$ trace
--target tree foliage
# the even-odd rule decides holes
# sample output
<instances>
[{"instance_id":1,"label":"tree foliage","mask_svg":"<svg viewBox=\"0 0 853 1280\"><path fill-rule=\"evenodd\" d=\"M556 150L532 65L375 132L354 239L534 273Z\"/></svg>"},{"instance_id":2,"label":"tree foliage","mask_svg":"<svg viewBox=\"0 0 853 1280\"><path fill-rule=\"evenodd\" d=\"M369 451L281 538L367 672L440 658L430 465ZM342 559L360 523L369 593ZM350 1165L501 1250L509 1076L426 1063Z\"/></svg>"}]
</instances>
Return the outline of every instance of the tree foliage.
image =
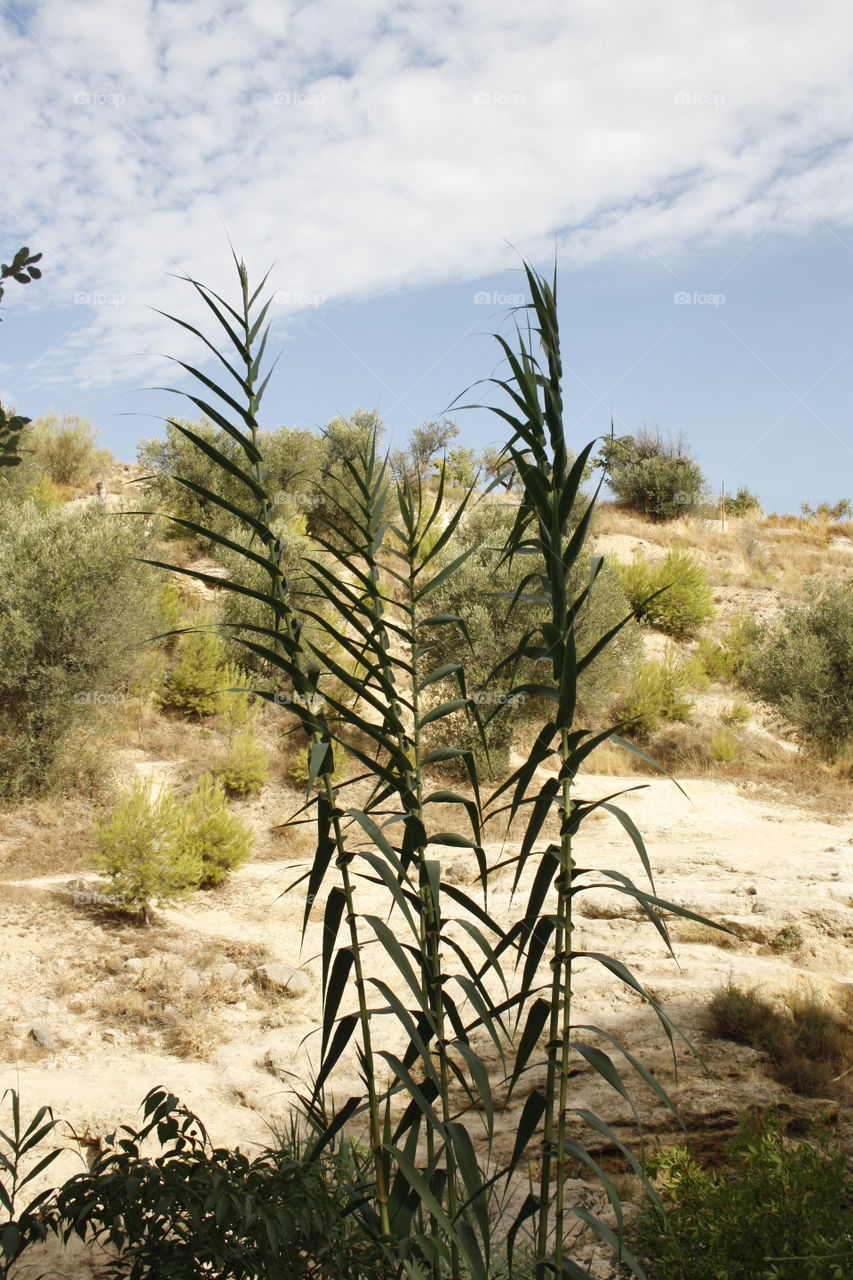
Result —
<instances>
[{"instance_id":1,"label":"tree foliage","mask_svg":"<svg viewBox=\"0 0 853 1280\"><path fill-rule=\"evenodd\" d=\"M635 435L608 438L600 449L598 463L604 470L610 487L618 503L653 521L666 521L689 514L703 499L706 481L699 465L690 455L685 442L680 438L674 440L665 438L658 432L644 430Z\"/></svg>"},{"instance_id":2,"label":"tree foliage","mask_svg":"<svg viewBox=\"0 0 853 1280\"><path fill-rule=\"evenodd\" d=\"M92 727L115 716L128 694L144 640L157 632L156 579L136 558L144 548L142 529L128 518L109 514L99 507L38 509L32 501L19 506L8 499L0 504L0 795L7 798L35 793L58 783L57 769L69 733L87 723Z\"/></svg>"},{"instance_id":3,"label":"tree foliage","mask_svg":"<svg viewBox=\"0 0 853 1280\"><path fill-rule=\"evenodd\" d=\"M782 712L798 729L802 740L828 759L833 759L853 742L853 578L818 579L805 582L805 599L788 603L777 620L759 628L740 678L748 688Z\"/></svg>"}]
</instances>

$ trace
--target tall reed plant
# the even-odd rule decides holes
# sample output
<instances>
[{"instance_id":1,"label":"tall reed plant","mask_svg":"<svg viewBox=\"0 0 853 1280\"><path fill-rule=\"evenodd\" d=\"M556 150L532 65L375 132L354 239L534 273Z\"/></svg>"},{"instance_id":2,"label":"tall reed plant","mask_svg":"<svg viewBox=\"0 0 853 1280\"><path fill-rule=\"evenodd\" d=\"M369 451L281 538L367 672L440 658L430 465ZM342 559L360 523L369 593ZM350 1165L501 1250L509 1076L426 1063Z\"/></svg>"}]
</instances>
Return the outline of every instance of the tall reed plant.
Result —
<instances>
[{"instance_id":1,"label":"tall reed plant","mask_svg":"<svg viewBox=\"0 0 853 1280\"><path fill-rule=\"evenodd\" d=\"M274 677L257 695L284 706L307 738L306 802L296 818L315 824L315 853L304 874L304 927L321 912L323 1013L318 1074L298 1094L316 1136L309 1154L318 1159L345 1127L367 1132L372 1173L358 1200L364 1225L386 1252L390 1276L481 1280L518 1273L518 1241L531 1229L536 1275L586 1276L567 1248L570 1214L617 1252L636 1277L643 1269L621 1243L621 1207L612 1181L578 1139L576 1120L606 1138L641 1177L642 1167L605 1121L575 1104L572 1077L585 1062L623 1098L631 1071L671 1109L672 1103L652 1074L604 1027L576 1024L577 961L590 958L651 1003L670 1042L675 1034L664 1012L618 957L573 949L575 902L579 893L604 886L637 900L669 947L663 912L699 918L657 896L643 839L614 796L586 801L576 791L577 770L597 745L611 737L630 749L615 727L595 734L576 725L577 680L629 620L624 618L585 652L578 652L575 629L602 570L594 556L588 581L577 594L570 587L588 535L594 502L580 488L594 442L572 457L564 435L556 288L528 267L528 325L516 329L516 347L498 336L509 372L494 382L506 402L494 409L510 430L505 456L520 476L521 499L503 557L522 558L528 572L506 604L508 614L531 597L542 606L541 621L502 657L490 678L542 707L536 738L513 774L484 799L475 753L468 747L430 747L429 727L463 714L485 747L482 688L468 687L464 622L431 606L436 592L465 562L472 548L447 561L446 549L479 496L472 486L446 502L442 472L435 493L414 478L395 479L368 431L325 493L329 524L301 565L299 591L287 577L259 442L258 413L270 375L263 373L269 307L235 258L241 292L236 307L199 282L190 282L214 318L223 349L192 324L176 321L200 340L224 372L219 379L180 361L196 385L184 395L237 446L227 455L190 424L173 425L229 479L228 498L178 475L189 492L225 512L241 537L176 516L175 524L262 570L262 585L170 566L253 603L253 623L234 626L234 636ZM615 815L636 850L648 889L616 871L591 872L576 862L575 845L584 821L599 807ZM490 912L488 890L496 863L487 855L483 829L523 818L521 845L510 858L521 914L507 927ZM615 1211L617 1230L569 1199L568 1168L579 1159L598 1177ZM508 1163L495 1160L499 1088L510 1099L531 1081ZM362 1092L325 1108L341 1056L354 1045L360 1063ZM476 862L479 887L468 893L446 875L441 853L461 848ZM510 1222L496 1217L502 1198L537 1159L540 1177ZM431 769L454 757L468 781L459 791L431 783ZM448 630L458 637L457 658L435 667L428 654ZM355 774L341 780L335 762L346 750ZM558 837L543 835L549 818L556 818ZM533 663L539 678L515 682ZM368 891L383 907L362 906ZM452 680L455 697L438 694Z\"/></svg>"}]
</instances>

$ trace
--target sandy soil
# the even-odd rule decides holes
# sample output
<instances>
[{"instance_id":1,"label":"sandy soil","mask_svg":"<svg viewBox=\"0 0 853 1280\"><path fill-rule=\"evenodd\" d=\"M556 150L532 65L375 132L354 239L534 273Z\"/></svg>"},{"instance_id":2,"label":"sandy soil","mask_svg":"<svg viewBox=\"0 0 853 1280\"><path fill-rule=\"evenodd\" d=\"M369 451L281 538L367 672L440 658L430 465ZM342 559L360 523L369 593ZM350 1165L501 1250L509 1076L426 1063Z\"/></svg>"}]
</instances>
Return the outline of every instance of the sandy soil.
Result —
<instances>
[{"instance_id":1,"label":"sandy soil","mask_svg":"<svg viewBox=\"0 0 853 1280\"><path fill-rule=\"evenodd\" d=\"M290 1082L309 1077L318 1060L320 901L303 940L304 885L292 887L301 865L288 859L252 861L218 890L200 893L178 908L160 911L151 929L118 922L92 899L93 877L61 873L0 881L0 916L5 946L0 968L0 1017L4 1046L0 1089L17 1088L26 1114L47 1102L74 1127L84 1156L119 1124L137 1120L142 1097L153 1085L166 1085L201 1115L215 1141L239 1146L265 1142L290 1106ZM849 816L818 816L777 798L770 801L730 783L698 778L685 784L686 796L671 781L652 779L621 801L645 836L660 895L725 924L737 935L678 943L673 961L653 928L626 900L600 888L581 898L576 947L613 953L627 963L704 1056L705 1070L683 1043L676 1043L677 1079L661 1027L645 1004L590 960L578 965L577 1019L599 1023L628 1043L674 1095L701 1150L717 1151L746 1105L777 1102L791 1114L837 1113L838 1105L804 1101L773 1082L759 1053L711 1038L704 1029L704 1007L710 992L730 978L782 996L794 989L812 989L848 1012L853 1005L853 979L849 960L853 929L853 827ZM613 816L590 818L576 844L581 864L641 875L633 848ZM576 1074L574 1104L594 1107L627 1138L633 1135L630 1110L585 1068ZM255 966L268 959L302 968L312 978L306 993L293 998L263 990L251 979ZM675 1136L672 1118L643 1086L636 1097L650 1132ZM514 917L507 872L490 893L490 908L502 924ZM449 877L477 892L475 863L448 849ZM580 789L593 798L638 782L587 774ZM523 1095L502 1113L499 1151L507 1155ZM334 1085L341 1098L355 1088L356 1061L350 1053L343 1058ZM779 950L779 933L794 923L800 930L803 945L793 952ZM374 887L359 888L362 908L382 905ZM66 1173L80 1167L80 1153L63 1157ZM846 1133L849 1111L842 1100L840 1123ZM390 1046L394 1033L387 1027L379 1036ZM36 1044L33 1027L48 1043Z\"/></svg>"}]
</instances>

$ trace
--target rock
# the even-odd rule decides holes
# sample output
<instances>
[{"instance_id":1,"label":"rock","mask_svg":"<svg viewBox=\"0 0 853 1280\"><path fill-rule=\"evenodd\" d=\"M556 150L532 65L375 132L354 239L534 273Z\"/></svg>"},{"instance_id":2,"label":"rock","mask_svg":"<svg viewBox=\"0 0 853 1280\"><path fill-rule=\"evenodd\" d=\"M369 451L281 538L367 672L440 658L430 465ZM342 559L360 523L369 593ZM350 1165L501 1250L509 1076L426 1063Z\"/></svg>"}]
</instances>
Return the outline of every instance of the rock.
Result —
<instances>
[{"instance_id":1,"label":"rock","mask_svg":"<svg viewBox=\"0 0 853 1280\"><path fill-rule=\"evenodd\" d=\"M42 997L35 997L23 1001L20 1007L22 1018L37 1018L54 1011L56 1007L54 1003L47 999Z\"/></svg>"},{"instance_id":2,"label":"rock","mask_svg":"<svg viewBox=\"0 0 853 1280\"><path fill-rule=\"evenodd\" d=\"M49 1051L55 1050L55 1041L49 1030L41 1023L33 1023L29 1030L29 1034L32 1039L41 1046Z\"/></svg>"},{"instance_id":3,"label":"rock","mask_svg":"<svg viewBox=\"0 0 853 1280\"><path fill-rule=\"evenodd\" d=\"M594 889L579 895L578 911L581 916L592 919L638 919L644 917L645 913L639 902L630 895L614 891Z\"/></svg>"},{"instance_id":4,"label":"rock","mask_svg":"<svg viewBox=\"0 0 853 1280\"><path fill-rule=\"evenodd\" d=\"M201 994L203 983L200 974L194 969L188 968L182 973L180 981L182 991L189 996L196 996Z\"/></svg>"},{"instance_id":5,"label":"rock","mask_svg":"<svg viewBox=\"0 0 853 1280\"><path fill-rule=\"evenodd\" d=\"M248 974L236 964L232 962L224 962L214 966L210 971L211 977L224 985L236 987L242 986L247 980Z\"/></svg>"},{"instance_id":6,"label":"rock","mask_svg":"<svg viewBox=\"0 0 853 1280\"><path fill-rule=\"evenodd\" d=\"M308 973L280 962L274 962L257 967L255 971L255 978L290 997L296 997L306 994L312 987L312 979Z\"/></svg>"}]
</instances>

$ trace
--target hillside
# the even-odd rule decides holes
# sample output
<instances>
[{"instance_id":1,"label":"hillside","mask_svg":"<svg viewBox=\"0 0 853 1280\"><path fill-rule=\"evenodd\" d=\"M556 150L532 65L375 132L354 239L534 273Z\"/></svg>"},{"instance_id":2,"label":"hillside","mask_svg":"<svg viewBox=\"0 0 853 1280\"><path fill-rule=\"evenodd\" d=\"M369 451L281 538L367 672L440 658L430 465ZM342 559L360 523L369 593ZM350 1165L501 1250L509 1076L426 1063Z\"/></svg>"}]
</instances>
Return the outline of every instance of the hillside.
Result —
<instances>
[{"instance_id":1,"label":"hillside","mask_svg":"<svg viewBox=\"0 0 853 1280\"><path fill-rule=\"evenodd\" d=\"M306 885L298 882L311 839L308 827L281 827L304 798L291 775L296 747L282 736L284 712L264 707L256 731L272 759L270 778L257 798L231 803L256 834L255 856L219 887L196 892L185 904L157 910L150 928L104 907L104 886L89 868L97 806L139 777L184 794L224 751L222 732L161 710L151 694L127 702L101 790L20 803L5 810L0 838L0 911L6 948L0 967L0 1023L5 1048L0 1087L18 1089L28 1112L47 1102L72 1125L84 1158L118 1125L135 1120L142 1096L157 1083L171 1089L202 1116L215 1141L245 1147L285 1124L293 1081L309 1077L317 1055L321 897L304 940L300 933ZM636 786L623 803L644 834L660 896L724 924L729 934L677 920L675 961L641 911L601 890L583 897L576 941L583 950L612 952L629 964L701 1054L701 1061L679 1042L677 1080L662 1028L643 1001L589 966L579 970L577 1008L611 1026L672 1091L699 1151L717 1157L747 1107L777 1105L788 1118L830 1116L853 1153L849 1076L810 1098L774 1080L767 1053L720 1038L709 1030L708 999L727 982L758 989L781 1007L816 998L849 1025L853 1010L848 958L853 932L853 791L848 776L813 762L798 748L791 725L726 679L694 692L688 721L662 729L647 749L671 768L684 791L614 746L599 747L578 786L585 800ZM707 634L723 636L736 613L770 620L809 576L853 573L853 537L794 522L729 520L727 529L695 521L655 527L604 506L595 536L596 550L610 559L659 561L672 545L683 545L708 569L716 612ZM599 810L578 841L583 863L636 874L636 858L614 819ZM598 1111L631 1143L631 1111L589 1070L574 1076L580 1104ZM649 1090L636 1098L648 1133L670 1140L678 1136L673 1119ZM647 628L642 637L647 656L689 659L698 646ZM709 745L736 700L747 708L731 731L737 746L732 759L715 759ZM478 894L478 875L473 855L446 848L447 877ZM498 1153L507 1153L518 1124L521 1095L499 1117ZM333 1088L342 1100L356 1086L357 1063L351 1053L343 1057ZM510 881L503 878L489 897L498 922L510 921ZM490 862L499 862L506 848L495 830L485 845ZM382 908L381 895L362 885L359 906ZM199 598L215 601L216 591L202 587ZM80 1167L67 1155L66 1173Z\"/></svg>"}]
</instances>

